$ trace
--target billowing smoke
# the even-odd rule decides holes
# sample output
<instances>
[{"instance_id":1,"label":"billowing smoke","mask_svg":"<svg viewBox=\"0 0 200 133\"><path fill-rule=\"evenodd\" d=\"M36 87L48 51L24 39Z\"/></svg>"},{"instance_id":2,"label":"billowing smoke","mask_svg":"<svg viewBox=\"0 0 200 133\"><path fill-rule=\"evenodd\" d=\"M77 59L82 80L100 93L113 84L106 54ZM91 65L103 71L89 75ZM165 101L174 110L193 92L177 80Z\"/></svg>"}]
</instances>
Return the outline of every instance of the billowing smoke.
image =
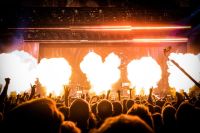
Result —
<instances>
[{"instance_id":1,"label":"billowing smoke","mask_svg":"<svg viewBox=\"0 0 200 133\"><path fill-rule=\"evenodd\" d=\"M200 81L200 54L196 55L192 54L172 53L169 55L169 59L173 59L175 61L190 75L198 82ZM169 76L168 78L169 86L176 89L178 91L180 91L182 88L185 92L189 92L189 89L195 85L186 75L173 64L170 62L168 62L168 68Z\"/></svg>"},{"instance_id":2,"label":"billowing smoke","mask_svg":"<svg viewBox=\"0 0 200 133\"><path fill-rule=\"evenodd\" d=\"M141 59L137 60L133 60L128 64L127 68L128 78L131 84L131 88L132 87L136 89L136 93L137 95L141 93L141 89L142 91L144 88L144 92L146 95L149 94L149 89L152 87L156 88L159 81L161 78L162 73L161 68L157 62L151 57L142 57Z\"/></svg>"},{"instance_id":3,"label":"billowing smoke","mask_svg":"<svg viewBox=\"0 0 200 133\"><path fill-rule=\"evenodd\" d=\"M1 84L5 84L5 83L4 79L8 77L11 79L8 91L8 94L10 94L10 92L14 92L19 93L26 91L27 92L30 87L30 83L34 83L36 77L35 73L37 66L37 61L34 57L27 53L23 51L14 51L10 53L4 53L0 54L0 82Z\"/></svg>"},{"instance_id":4,"label":"billowing smoke","mask_svg":"<svg viewBox=\"0 0 200 133\"><path fill-rule=\"evenodd\" d=\"M23 51L14 51L10 53L4 53L0 54L0 84L5 84L5 78L9 77L11 80L8 91L8 95L10 92L14 92L19 93L26 92L30 90L30 84L34 84L36 80L37 76L38 77L43 86L46 88L47 94L52 93L56 95L62 94L61 93L63 89L63 85L65 85L69 83L69 79L71 75L71 67L67 61L63 58L42 59L38 65L37 63L37 59L34 58L34 57L27 53Z\"/></svg>"},{"instance_id":5,"label":"billowing smoke","mask_svg":"<svg viewBox=\"0 0 200 133\"><path fill-rule=\"evenodd\" d=\"M105 62L103 62L101 56L93 52L89 52L84 58L82 62L80 63L80 67L83 73L85 73L87 77L87 79L90 83L91 87L91 92L95 92L97 95L100 94L105 93L107 90L112 89L112 85L118 81L120 77L120 71L119 67L121 63L121 59L116 55L117 54L111 53L106 57Z\"/></svg>"},{"instance_id":6,"label":"billowing smoke","mask_svg":"<svg viewBox=\"0 0 200 133\"><path fill-rule=\"evenodd\" d=\"M67 61L63 58L52 58L48 59L44 58L45 59L42 59L38 65L38 70L37 68L38 76L39 80L44 87L46 88L47 94L51 93L58 96L58 95L62 94L63 90L63 85L65 85L69 84L70 79L72 72L71 67Z\"/></svg>"}]
</instances>

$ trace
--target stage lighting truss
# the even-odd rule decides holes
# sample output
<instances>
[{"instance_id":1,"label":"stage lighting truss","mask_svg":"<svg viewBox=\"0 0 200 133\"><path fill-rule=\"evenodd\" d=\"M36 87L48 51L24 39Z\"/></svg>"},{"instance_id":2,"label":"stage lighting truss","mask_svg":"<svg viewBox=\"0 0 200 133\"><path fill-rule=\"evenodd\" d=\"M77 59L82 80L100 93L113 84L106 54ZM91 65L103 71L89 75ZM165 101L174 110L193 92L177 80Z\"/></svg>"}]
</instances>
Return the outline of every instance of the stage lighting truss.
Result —
<instances>
[{"instance_id":1,"label":"stage lighting truss","mask_svg":"<svg viewBox=\"0 0 200 133\"><path fill-rule=\"evenodd\" d=\"M191 28L190 26L70 26L68 27L50 27L46 28L42 27L35 28L37 27L31 28L32 27L26 28L16 28L14 29L27 31L25 38L25 41L30 42L46 42L53 43L51 42L66 43L184 43L188 42L188 38L183 36L178 36L178 31L185 30L187 30ZM174 32L176 32L175 36L170 35ZM9 28L12 29L14 28Z\"/></svg>"},{"instance_id":2,"label":"stage lighting truss","mask_svg":"<svg viewBox=\"0 0 200 133\"><path fill-rule=\"evenodd\" d=\"M187 36L187 31L191 29L191 26L186 23L178 23L181 19L186 17L191 12L185 9L176 9L145 9L123 8L63 8L35 8L37 7L29 8L25 8L12 8L7 10L2 10L2 14L0 14L0 26L8 25L8 30L15 32L22 32L24 36L24 40L30 42L44 42L75 43L83 43L87 42L96 43L104 43L108 42L113 43L155 43L184 43L188 41Z\"/></svg>"}]
</instances>

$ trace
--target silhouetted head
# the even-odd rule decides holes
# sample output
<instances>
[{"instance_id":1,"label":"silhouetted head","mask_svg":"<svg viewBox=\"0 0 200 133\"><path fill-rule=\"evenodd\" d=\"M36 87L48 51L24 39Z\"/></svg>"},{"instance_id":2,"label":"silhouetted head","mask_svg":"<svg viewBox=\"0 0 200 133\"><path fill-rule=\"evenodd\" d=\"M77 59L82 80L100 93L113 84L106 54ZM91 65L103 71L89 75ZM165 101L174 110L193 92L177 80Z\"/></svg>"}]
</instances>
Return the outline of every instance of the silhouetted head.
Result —
<instances>
[{"instance_id":1,"label":"silhouetted head","mask_svg":"<svg viewBox=\"0 0 200 133\"><path fill-rule=\"evenodd\" d=\"M114 116L116 117L111 117L105 120L105 121L97 131L94 132L97 133L115 133L119 132L132 133L153 133L153 131L151 127L146 124L143 120L136 116L125 115L123 114L124 115Z\"/></svg>"},{"instance_id":2,"label":"silhouetted head","mask_svg":"<svg viewBox=\"0 0 200 133\"><path fill-rule=\"evenodd\" d=\"M165 102L163 106L164 107L168 105L173 105L169 102Z\"/></svg>"},{"instance_id":3,"label":"silhouetted head","mask_svg":"<svg viewBox=\"0 0 200 133\"><path fill-rule=\"evenodd\" d=\"M113 105L113 110L114 108L113 116L116 116L122 114L122 106L120 102L114 102L112 103Z\"/></svg>"},{"instance_id":4,"label":"silhouetted head","mask_svg":"<svg viewBox=\"0 0 200 133\"><path fill-rule=\"evenodd\" d=\"M179 130L186 132L192 132L192 129L194 129L195 121L195 109L193 105L187 102L182 102L184 103L181 103L177 110L176 115L175 113L177 123L178 125Z\"/></svg>"},{"instance_id":5,"label":"silhouetted head","mask_svg":"<svg viewBox=\"0 0 200 133\"><path fill-rule=\"evenodd\" d=\"M166 126L167 125L175 124L175 116L176 110L173 106L169 105L168 105L164 107L162 111L163 122Z\"/></svg>"},{"instance_id":6,"label":"silhouetted head","mask_svg":"<svg viewBox=\"0 0 200 133\"><path fill-rule=\"evenodd\" d=\"M130 99L128 101L127 99L126 106L127 110L129 110L134 104L134 100Z\"/></svg>"},{"instance_id":7,"label":"silhouetted head","mask_svg":"<svg viewBox=\"0 0 200 133\"><path fill-rule=\"evenodd\" d=\"M88 102L82 99L75 99L77 100L73 101L70 107L70 114L69 119L77 124L77 128L78 127L80 128L82 132L87 132L88 130L88 124L90 112L91 110L89 105Z\"/></svg>"},{"instance_id":8,"label":"silhouetted head","mask_svg":"<svg viewBox=\"0 0 200 133\"><path fill-rule=\"evenodd\" d=\"M68 121L64 121L62 124L61 129L61 133L81 133L81 130L77 127L76 126L74 122Z\"/></svg>"},{"instance_id":9,"label":"silhouetted head","mask_svg":"<svg viewBox=\"0 0 200 133\"><path fill-rule=\"evenodd\" d=\"M60 130L61 124L64 118L62 114L57 110L55 102L53 100L46 98L42 98L40 99L32 100L28 102L26 102L18 106L13 109L8 113L6 119L5 117L4 125L6 133L16 132L25 133L29 132L30 133L44 133L42 132L49 133L58 133Z\"/></svg>"},{"instance_id":10,"label":"silhouetted head","mask_svg":"<svg viewBox=\"0 0 200 133\"><path fill-rule=\"evenodd\" d=\"M156 106L157 105L162 108L165 102L161 100L157 100L156 102Z\"/></svg>"},{"instance_id":11,"label":"silhouetted head","mask_svg":"<svg viewBox=\"0 0 200 133\"><path fill-rule=\"evenodd\" d=\"M154 113L157 113L155 112L160 113L161 113L161 107L157 105L155 105L154 108Z\"/></svg>"},{"instance_id":12,"label":"silhouetted head","mask_svg":"<svg viewBox=\"0 0 200 133\"><path fill-rule=\"evenodd\" d=\"M69 116L70 120L71 120L75 122L80 122L84 121L84 122L88 120L89 119L90 107L88 103L89 102L84 101L86 100L81 99L77 99L73 102L72 103L70 107L70 118Z\"/></svg>"},{"instance_id":13,"label":"silhouetted head","mask_svg":"<svg viewBox=\"0 0 200 133\"><path fill-rule=\"evenodd\" d=\"M99 117L103 120L107 118L112 116L113 112L113 106L111 102L105 99L101 100L97 105L97 113Z\"/></svg>"},{"instance_id":14,"label":"silhouetted head","mask_svg":"<svg viewBox=\"0 0 200 133\"><path fill-rule=\"evenodd\" d=\"M147 104L147 106L149 110L151 113L152 115L154 112L154 106L151 104Z\"/></svg>"},{"instance_id":15,"label":"silhouetted head","mask_svg":"<svg viewBox=\"0 0 200 133\"><path fill-rule=\"evenodd\" d=\"M162 117L160 113L154 113L152 116L154 123L154 129L156 133L161 133L163 128L163 124Z\"/></svg>"},{"instance_id":16,"label":"silhouetted head","mask_svg":"<svg viewBox=\"0 0 200 133\"><path fill-rule=\"evenodd\" d=\"M151 115L151 114L146 106L139 104L135 104L128 110L127 114L132 115L137 115L138 116L143 120L151 127L153 128L154 126L153 125L153 121Z\"/></svg>"}]
</instances>

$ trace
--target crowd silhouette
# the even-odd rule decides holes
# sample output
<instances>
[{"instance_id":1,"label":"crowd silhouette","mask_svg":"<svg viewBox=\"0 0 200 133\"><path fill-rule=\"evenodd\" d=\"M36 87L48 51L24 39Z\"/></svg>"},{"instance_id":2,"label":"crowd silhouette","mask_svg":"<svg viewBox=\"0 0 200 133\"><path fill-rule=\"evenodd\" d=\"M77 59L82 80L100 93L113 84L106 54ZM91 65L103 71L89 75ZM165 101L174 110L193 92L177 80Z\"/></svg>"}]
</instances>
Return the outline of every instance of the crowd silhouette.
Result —
<instances>
[{"instance_id":1,"label":"crowd silhouette","mask_svg":"<svg viewBox=\"0 0 200 133\"><path fill-rule=\"evenodd\" d=\"M76 133L115 133L120 132L129 133L175 133L179 132L184 133L199 131L200 113L200 100L198 96L192 97L185 93L176 92L176 96L169 99L165 97L161 98L157 98L153 97L153 89L150 89L149 95L145 97L141 96L136 96L135 98L114 100L110 100L109 95L100 98L97 96L96 101L91 102L92 98L87 95L82 98L75 98L70 97L70 88L66 86L64 88L64 96L62 97L53 98L49 96L42 98L36 94L36 85L31 85L31 89L30 93L19 94L16 96L8 96L7 92L9 88L10 79L6 77L5 81L6 83L2 90L0 97L0 132L3 133Z\"/></svg>"}]
</instances>

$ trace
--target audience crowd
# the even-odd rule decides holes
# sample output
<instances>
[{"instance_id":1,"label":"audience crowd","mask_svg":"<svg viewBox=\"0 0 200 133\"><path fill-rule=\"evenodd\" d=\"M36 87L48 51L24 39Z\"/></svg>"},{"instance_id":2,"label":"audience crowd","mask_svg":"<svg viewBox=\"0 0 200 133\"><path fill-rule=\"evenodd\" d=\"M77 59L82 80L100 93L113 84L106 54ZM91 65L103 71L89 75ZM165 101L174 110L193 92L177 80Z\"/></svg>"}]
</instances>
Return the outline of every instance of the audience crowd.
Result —
<instances>
[{"instance_id":1,"label":"audience crowd","mask_svg":"<svg viewBox=\"0 0 200 133\"><path fill-rule=\"evenodd\" d=\"M200 128L199 126L200 120L200 101L199 97L191 97L184 93L183 94L176 92L176 97L170 99L165 97L161 98L155 98L153 95L153 91L151 88L149 95L145 97L141 96L137 96L134 98L120 100L120 91L119 94L119 100L110 100L109 92L106 98L100 98L97 96L95 101L87 95L87 97L79 98L75 98L70 97L70 88L65 86L64 89L64 96L62 97L53 98L51 95L47 97L43 98L36 94L36 85L31 86L31 93L18 94L17 96L7 95L7 92L9 88L10 78L5 78L6 83L0 95L0 132L3 133L72 133L115 133L120 132L129 133L176 133L180 132L183 133L198 132Z\"/></svg>"}]
</instances>

